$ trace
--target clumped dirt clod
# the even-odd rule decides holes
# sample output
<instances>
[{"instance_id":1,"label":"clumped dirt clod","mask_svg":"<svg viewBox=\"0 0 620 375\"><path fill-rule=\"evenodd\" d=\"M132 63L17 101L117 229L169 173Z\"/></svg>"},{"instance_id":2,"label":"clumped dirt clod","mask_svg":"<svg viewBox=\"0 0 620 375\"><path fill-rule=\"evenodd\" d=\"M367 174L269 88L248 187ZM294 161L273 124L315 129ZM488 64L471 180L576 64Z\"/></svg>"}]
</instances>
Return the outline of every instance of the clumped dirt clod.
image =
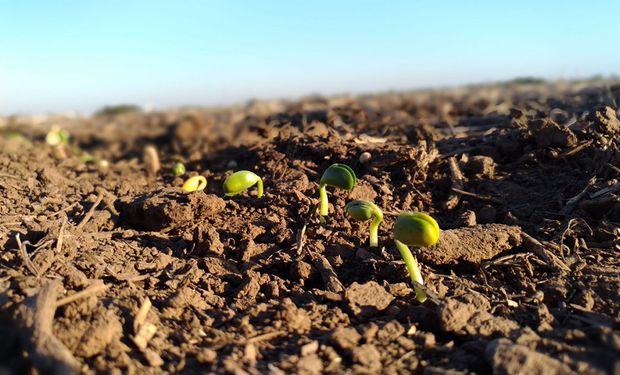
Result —
<instances>
[{"instance_id":1,"label":"clumped dirt clod","mask_svg":"<svg viewBox=\"0 0 620 375\"><path fill-rule=\"evenodd\" d=\"M309 97L296 102L254 102L241 107L144 113L78 119L51 117L41 123L20 116L0 122L0 332L0 373L116 373L304 373L558 373L607 374L617 368L620 336L620 149L616 83L602 81L517 84L358 97ZM420 305L390 234L399 211L425 211L437 219L442 230L438 244L417 250L429 299ZM359 184L351 191L330 190L329 222L321 225L316 215L320 175L333 163L345 163L355 170ZM343 207L353 199L370 199L385 211L377 249L367 246L367 225L349 220ZM264 178L265 195L225 197L221 189L224 179L236 170L249 170ZM170 171L178 161L187 167L188 175L202 175L210 181L205 191L188 193L180 189L184 181ZM52 124L67 129L73 142L62 156L43 141ZM105 171L92 159L110 161Z\"/></svg>"},{"instance_id":2,"label":"clumped dirt clod","mask_svg":"<svg viewBox=\"0 0 620 375\"><path fill-rule=\"evenodd\" d=\"M463 262L478 264L486 260L491 259L497 255L521 245L522 241L522 232L520 227L510 226L503 224L483 224L478 225L446 230L441 232L438 242L434 245L427 248L423 248L419 250L420 258L423 262L435 265L453 265Z\"/></svg>"}]
</instances>

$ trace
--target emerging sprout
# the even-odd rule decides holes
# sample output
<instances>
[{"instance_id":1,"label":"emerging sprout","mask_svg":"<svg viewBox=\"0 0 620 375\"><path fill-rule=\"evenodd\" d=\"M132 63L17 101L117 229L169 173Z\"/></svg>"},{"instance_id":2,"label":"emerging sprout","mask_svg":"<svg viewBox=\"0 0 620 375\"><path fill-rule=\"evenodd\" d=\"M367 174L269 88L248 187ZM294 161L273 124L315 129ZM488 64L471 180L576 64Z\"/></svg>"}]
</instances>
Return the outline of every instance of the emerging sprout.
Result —
<instances>
[{"instance_id":1,"label":"emerging sprout","mask_svg":"<svg viewBox=\"0 0 620 375\"><path fill-rule=\"evenodd\" d=\"M439 237L439 227L437 223L433 218L426 214L418 212L414 213L406 212L400 215L397 219L394 226L394 237L396 246L404 260L412 281L423 285L424 282L421 273L418 262L407 246L421 247L430 246L436 243ZM421 303L425 301L427 297L426 293L415 285L416 299Z\"/></svg>"},{"instance_id":2,"label":"emerging sprout","mask_svg":"<svg viewBox=\"0 0 620 375\"><path fill-rule=\"evenodd\" d=\"M189 192L200 191L204 189L207 185L207 181L205 177L203 176L193 176L186 180L182 187L185 191Z\"/></svg>"},{"instance_id":3,"label":"emerging sprout","mask_svg":"<svg viewBox=\"0 0 620 375\"><path fill-rule=\"evenodd\" d=\"M357 179L354 171L348 166L344 164L335 163L326 169L320 181L320 200L319 213L321 217L321 221L324 221L324 217L328 215L328 197L327 195L326 186L331 186L351 191L350 190L356 185Z\"/></svg>"},{"instance_id":4,"label":"emerging sprout","mask_svg":"<svg viewBox=\"0 0 620 375\"><path fill-rule=\"evenodd\" d=\"M2 137L9 141L28 147L28 148L32 146L32 143L25 137L21 134L17 132L9 132L7 133L2 135Z\"/></svg>"},{"instance_id":5,"label":"emerging sprout","mask_svg":"<svg viewBox=\"0 0 620 375\"><path fill-rule=\"evenodd\" d=\"M182 176L186 171L186 169L183 163L178 162L173 166L172 171L173 175L176 177Z\"/></svg>"},{"instance_id":6,"label":"emerging sprout","mask_svg":"<svg viewBox=\"0 0 620 375\"><path fill-rule=\"evenodd\" d=\"M69 133L65 130L56 125L54 125L46 135L46 142L51 146L57 146L61 144L67 144L69 140Z\"/></svg>"},{"instance_id":7,"label":"emerging sprout","mask_svg":"<svg viewBox=\"0 0 620 375\"><path fill-rule=\"evenodd\" d=\"M257 194L258 199L263 196L263 182L261 178L253 172L245 170L241 170L234 173L225 180L223 186L223 190L226 196L233 196L238 194L246 190L256 184L258 189Z\"/></svg>"},{"instance_id":8,"label":"emerging sprout","mask_svg":"<svg viewBox=\"0 0 620 375\"><path fill-rule=\"evenodd\" d=\"M347 214L356 221L365 221L373 218L369 228L370 233L369 237L370 247L378 247L378 228L383 219L383 214L380 208L371 202L363 200L356 200L348 203L345 207Z\"/></svg>"},{"instance_id":9,"label":"emerging sprout","mask_svg":"<svg viewBox=\"0 0 620 375\"><path fill-rule=\"evenodd\" d=\"M79 159L80 162L85 164L90 163L94 163L96 160L95 156L92 155L87 153L84 153Z\"/></svg>"}]
</instances>

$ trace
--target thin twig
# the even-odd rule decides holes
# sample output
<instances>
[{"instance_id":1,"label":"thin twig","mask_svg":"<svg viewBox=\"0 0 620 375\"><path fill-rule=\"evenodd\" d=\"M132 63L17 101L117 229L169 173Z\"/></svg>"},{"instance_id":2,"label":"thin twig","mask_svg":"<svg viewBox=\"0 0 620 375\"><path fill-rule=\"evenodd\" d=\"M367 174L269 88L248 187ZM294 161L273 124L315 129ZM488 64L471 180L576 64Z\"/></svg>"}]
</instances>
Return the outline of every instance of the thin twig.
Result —
<instances>
[{"instance_id":1,"label":"thin twig","mask_svg":"<svg viewBox=\"0 0 620 375\"><path fill-rule=\"evenodd\" d=\"M312 261L314 265L319 271L324 282L327 290L331 292L340 293L344 291L344 287L338 278L336 273L331 265L327 259L323 255L313 251L310 254Z\"/></svg>"},{"instance_id":2,"label":"thin twig","mask_svg":"<svg viewBox=\"0 0 620 375\"><path fill-rule=\"evenodd\" d=\"M473 193L456 188L451 188L451 190L460 194L474 198L484 201L487 201L497 203L503 203L502 201L496 198L490 196Z\"/></svg>"},{"instance_id":3,"label":"thin twig","mask_svg":"<svg viewBox=\"0 0 620 375\"><path fill-rule=\"evenodd\" d=\"M0 172L0 177L4 177L9 178L20 180L23 178L18 176L17 176L6 173L4 173Z\"/></svg>"},{"instance_id":4,"label":"thin twig","mask_svg":"<svg viewBox=\"0 0 620 375\"><path fill-rule=\"evenodd\" d=\"M38 294L28 299L18 307L19 322L22 326L19 337L23 347L27 350L29 359L39 371L39 373L60 374L75 374L79 368L79 363L65 345L53 335L52 327L54 316L57 306L56 297L61 286L59 281L51 281L41 288Z\"/></svg>"},{"instance_id":5,"label":"thin twig","mask_svg":"<svg viewBox=\"0 0 620 375\"><path fill-rule=\"evenodd\" d=\"M470 152L476 150L476 147L468 147L466 148L461 148L447 153L442 155L441 158L441 159L445 159L459 154Z\"/></svg>"},{"instance_id":6,"label":"thin twig","mask_svg":"<svg viewBox=\"0 0 620 375\"><path fill-rule=\"evenodd\" d=\"M620 191L620 183L616 183L615 185L607 187L591 194L590 193L590 198L593 199L606 194L614 193Z\"/></svg>"},{"instance_id":7,"label":"thin twig","mask_svg":"<svg viewBox=\"0 0 620 375\"><path fill-rule=\"evenodd\" d=\"M56 307L62 306L80 299L85 298L98 293L106 290L109 286L100 282L96 282L92 284L92 285L81 291L56 301Z\"/></svg>"},{"instance_id":8,"label":"thin twig","mask_svg":"<svg viewBox=\"0 0 620 375\"><path fill-rule=\"evenodd\" d=\"M39 278L39 272L37 268L31 260L27 252L26 245L26 244L21 241L19 233L15 236L16 241L18 245L19 252L26 267L35 277Z\"/></svg>"},{"instance_id":9,"label":"thin twig","mask_svg":"<svg viewBox=\"0 0 620 375\"><path fill-rule=\"evenodd\" d=\"M151 300L147 297L146 297L143 302L137 314L135 315L133 323L134 334L138 334L139 330L146 320L149 311L152 306Z\"/></svg>"},{"instance_id":10,"label":"thin twig","mask_svg":"<svg viewBox=\"0 0 620 375\"><path fill-rule=\"evenodd\" d=\"M610 163L606 164L613 170L617 173L620 173L620 168L619 168L615 166Z\"/></svg>"},{"instance_id":11,"label":"thin twig","mask_svg":"<svg viewBox=\"0 0 620 375\"><path fill-rule=\"evenodd\" d=\"M297 233L296 244L296 248L297 254L298 256L302 254L303 248L305 244L305 234L307 226L307 223L304 223L304 224L300 230L299 229Z\"/></svg>"},{"instance_id":12,"label":"thin twig","mask_svg":"<svg viewBox=\"0 0 620 375\"><path fill-rule=\"evenodd\" d=\"M260 342L267 341L279 336L286 334L286 332L282 331L273 331L275 332L270 332L258 335L251 338L247 340L247 343L255 343Z\"/></svg>"},{"instance_id":13,"label":"thin twig","mask_svg":"<svg viewBox=\"0 0 620 375\"><path fill-rule=\"evenodd\" d=\"M428 300L436 304L437 305L439 305L441 301L440 297L426 286L415 281L411 280L412 285L413 283L414 289L417 288L423 291L427 296Z\"/></svg>"},{"instance_id":14,"label":"thin twig","mask_svg":"<svg viewBox=\"0 0 620 375\"><path fill-rule=\"evenodd\" d=\"M51 214L50 217L52 217L60 214L67 211L76 206L79 202L75 202L62 209Z\"/></svg>"},{"instance_id":15,"label":"thin twig","mask_svg":"<svg viewBox=\"0 0 620 375\"><path fill-rule=\"evenodd\" d=\"M462 173L459 167L455 157L451 157L448 159L452 183L452 192L447 200L444 204L446 209L451 210L455 208L458 204L460 200L460 194L454 190L462 190L464 186L464 178Z\"/></svg>"},{"instance_id":16,"label":"thin twig","mask_svg":"<svg viewBox=\"0 0 620 375\"><path fill-rule=\"evenodd\" d=\"M56 245L56 251L55 251L57 255L60 254L60 253L62 249L64 233L64 229L67 222L67 218L66 215L63 219L57 240Z\"/></svg>"},{"instance_id":17,"label":"thin twig","mask_svg":"<svg viewBox=\"0 0 620 375\"><path fill-rule=\"evenodd\" d=\"M580 222L584 224L588 229L591 236L593 233L592 228L588 225L586 221L581 218L572 218L574 219L570 219L565 230L563 231L561 236L560 239L560 253L562 257L562 259L565 259L564 252L564 239L566 235L572 228L574 223Z\"/></svg>"},{"instance_id":18,"label":"thin twig","mask_svg":"<svg viewBox=\"0 0 620 375\"><path fill-rule=\"evenodd\" d=\"M549 266L554 265L558 268L570 273L571 270L565 263L551 252L547 252L544 246L537 240L526 233L522 231L521 236L523 245L525 249L532 252L540 257Z\"/></svg>"},{"instance_id":19,"label":"thin twig","mask_svg":"<svg viewBox=\"0 0 620 375\"><path fill-rule=\"evenodd\" d=\"M558 155L559 158L565 158L573 156L589 146L593 143L593 140L588 140Z\"/></svg>"},{"instance_id":20,"label":"thin twig","mask_svg":"<svg viewBox=\"0 0 620 375\"><path fill-rule=\"evenodd\" d=\"M597 181L597 177L593 176L585 187L580 193L568 200L566 206L561 209L560 214L565 215L570 214L573 210L576 204L585 196L588 191Z\"/></svg>"},{"instance_id":21,"label":"thin twig","mask_svg":"<svg viewBox=\"0 0 620 375\"><path fill-rule=\"evenodd\" d=\"M76 231L80 231L87 223L93 215L97 207L101 202L103 198L103 194L100 192L94 204L93 205L83 218L76 228Z\"/></svg>"}]
</instances>

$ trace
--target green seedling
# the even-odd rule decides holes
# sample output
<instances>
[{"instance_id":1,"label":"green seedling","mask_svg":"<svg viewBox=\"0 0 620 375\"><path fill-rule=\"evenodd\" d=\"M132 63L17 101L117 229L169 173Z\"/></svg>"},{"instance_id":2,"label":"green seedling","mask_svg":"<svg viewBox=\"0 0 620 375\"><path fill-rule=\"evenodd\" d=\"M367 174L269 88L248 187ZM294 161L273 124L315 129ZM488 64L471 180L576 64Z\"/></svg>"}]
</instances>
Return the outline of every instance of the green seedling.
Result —
<instances>
[{"instance_id":1,"label":"green seedling","mask_svg":"<svg viewBox=\"0 0 620 375\"><path fill-rule=\"evenodd\" d=\"M184 191L190 192L199 191L204 190L204 189L207 185L207 181L205 177L203 176L194 176L189 178L185 181L185 182L182 187Z\"/></svg>"},{"instance_id":2,"label":"green seedling","mask_svg":"<svg viewBox=\"0 0 620 375\"><path fill-rule=\"evenodd\" d=\"M378 228L383 219L383 214L380 208L371 202L363 200L356 200L350 202L345 206L345 210L351 218L357 221L366 221L372 218L372 221L369 228L369 237L370 247L378 247Z\"/></svg>"},{"instance_id":3,"label":"green seedling","mask_svg":"<svg viewBox=\"0 0 620 375\"><path fill-rule=\"evenodd\" d=\"M25 137L21 134L16 132L9 132L5 134L4 133L3 138L9 141L17 143L22 145L28 147L28 148L32 146L32 143Z\"/></svg>"},{"instance_id":4,"label":"green seedling","mask_svg":"<svg viewBox=\"0 0 620 375\"><path fill-rule=\"evenodd\" d=\"M53 126L50 130L46 135L46 143L52 146L57 146L63 144L68 144L69 138L69 133L65 130L57 126Z\"/></svg>"},{"instance_id":5,"label":"green seedling","mask_svg":"<svg viewBox=\"0 0 620 375\"><path fill-rule=\"evenodd\" d=\"M263 182L261 178L253 172L245 170L241 170L234 173L225 180L223 184L223 191L226 196L233 196L238 194L248 189L256 184L257 186L257 197L260 198L263 196Z\"/></svg>"},{"instance_id":6,"label":"green seedling","mask_svg":"<svg viewBox=\"0 0 620 375\"><path fill-rule=\"evenodd\" d=\"M440 230L438 224L433 218L426 214L418 212L414 213L409 212L405 212L400 214L395 223L394 228L394 238L396 246L404 260L411 279L414 283L414 288L416 292L416 299L421 303L427 299L426 293L415 285L417 283L424 284L419 265L416 258L412 254L408 246L419 247L425 247L430 246L436 243L439 237Z\"/></svg>"},{"instance_id":7,"label":"green seedling","mask_svg":"<svg viewBox=\"0 0 620 375\"><path fill-rule=\"evenodd\" d=\"M182 176L186 171L186 169L183 163L178 162L173 166L172 171L173 175L176 177Z\"/></svg>"},{"instance_id":8,"label":"green seedling","mask_svg":"<svg viewBox=\"0 0 620 375\"><path fill-rule=\"evenodd\" d=\"M344 164L335 163L326 169L320 181L320 200L319 213L321 217L321 221L324 222L329 210L328 196L327 195L326 187L330 186L351 191L357 182L357 179L354 171L348 166Z\"/></svg>"},{"instance_id":9,"label":"green seedling","mask_svg":"<svg viewBox=\"0 0 620 375\"><path fill-rule=\"evenodd\" d=\"M79 159L80 162L85 164L90 163L94 163L96 160L95 156L92 155L87 153L85 153L81 155Z\"/></svg>"}]
</instances>

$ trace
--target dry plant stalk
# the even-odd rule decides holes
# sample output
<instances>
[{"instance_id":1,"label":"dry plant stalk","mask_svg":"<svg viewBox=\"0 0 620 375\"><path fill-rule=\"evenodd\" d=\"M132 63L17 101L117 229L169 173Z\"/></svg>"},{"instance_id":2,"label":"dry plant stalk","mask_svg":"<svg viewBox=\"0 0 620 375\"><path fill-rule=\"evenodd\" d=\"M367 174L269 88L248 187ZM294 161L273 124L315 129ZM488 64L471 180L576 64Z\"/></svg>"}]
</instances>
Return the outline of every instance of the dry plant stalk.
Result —
<instances>
[{"instance_id":1,"label":"dry plant stalk","mask_svg":"<svg viewBox=\"0 0 620 375\"><path fill-rule=\"evenodd\" d=\"M51 281L42 287L38 294L27 299L18 309L19 321L22 327L19 333L19 338L22 346L28 352L33 364L41 373L60 374L75 374L79 369L79 363L73 356L70 350L52 334L52 325L57 305L56 297L61 286L59 281Z\"/></svg>"},{"instance_id":2,"label":"dry plant stalk","mask_svg":"<svg viewBox=\"0 0 620 375\"><path fill-rule=\"evenodd\" d=\"M446 209L451 210L455 208L459 203L461 194L457 191L463 189L464 185L464 178L462 173L459 167L455 157L450 157L448 160L449 164L451 177L452 181L452 189L450 195L448 199L444 204Z\"/></svg>"},{"instance_id":3,"label":"dry plant stalk","mask_svg":"<svg viewBox=\"0 0 620 375\"><path fill-rule=\"evenodd\" d=\"M154 177L160 169L161 167L156 147L151 145L144 147L143 159L146 169L147 173L150 177Z\"/></svg>"}]
</instances>

